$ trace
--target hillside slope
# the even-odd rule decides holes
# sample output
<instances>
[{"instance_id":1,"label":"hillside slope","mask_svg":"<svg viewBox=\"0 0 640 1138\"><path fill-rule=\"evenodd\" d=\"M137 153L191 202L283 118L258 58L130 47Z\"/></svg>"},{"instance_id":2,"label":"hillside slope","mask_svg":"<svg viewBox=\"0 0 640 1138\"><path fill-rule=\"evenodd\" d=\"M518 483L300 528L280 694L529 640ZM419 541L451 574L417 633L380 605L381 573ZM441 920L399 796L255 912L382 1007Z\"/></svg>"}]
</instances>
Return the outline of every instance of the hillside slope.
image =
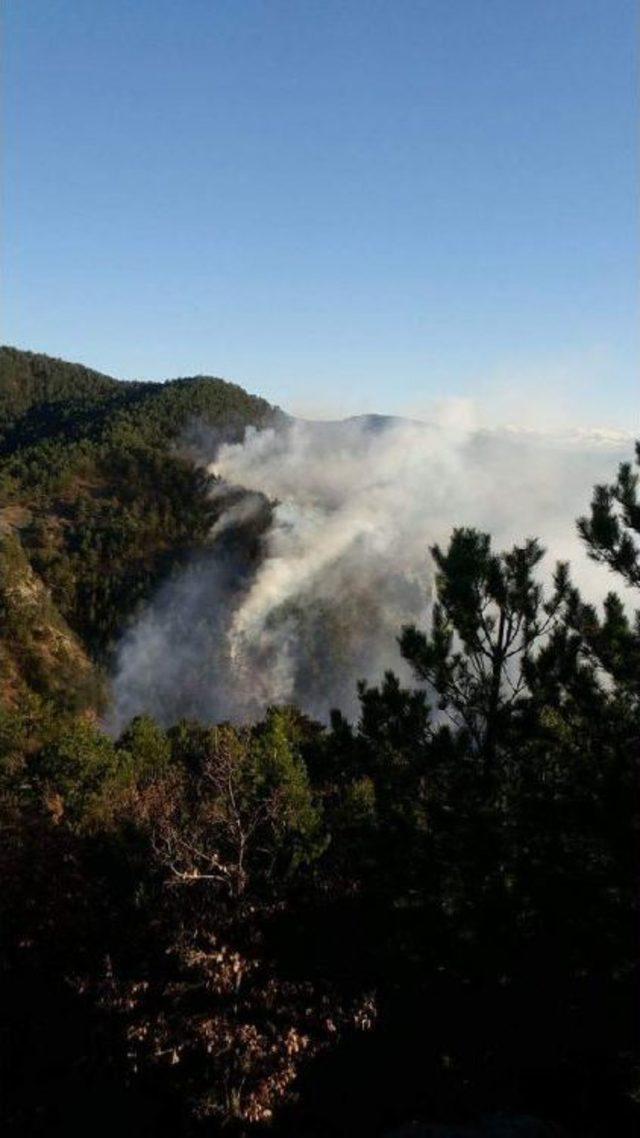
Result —
<instances>
[{"instance_id":1,"label":"hillside slope","mask_svg":"<svg viewBox=\"0 0 640 1138\"><path fill-rule=\"evenodd\" d=\"M94 667L80 641L61 616L41 578L34 572L16 534L5 529L0 536L0 675L4 705L9 708L23 706L25 698L32 692L55 703L65 710L80 710L85 707L99 708L103 703L104 690L99 670Z\"/></svg>"},{"instance_id":2,"label":"hillside slope","mask_svg":"<svg viewBox=\"0 0 640 1138\"><path fill-rule=\"evenodd\" d=\"M45 598L52 627L64 627L75 640L79 651L95 662L107 661L111 645L136 607L181 558L205 543L218 509L209 495L210 481L180 444L190 424L204 425L230 439L239 437L247 425L264 426L277 413L268 403L221 379L200 376L157 383L123 382L65 361L5 347L0 348L0 555L13 565L12 579L22 571L26 588ZM47 637L28 635L29 651L15 634L16 622L24 631L25 613L16 611L16 599L22 594L14 589L3 592L2 650L4 698L9 698L19 677L23 685L30 675L36 688L70 704L77 698L93 699L85 668L61 670L65 682L47 684L46 674L57 667L44 646Z\"/></svg>"}]
</instances>

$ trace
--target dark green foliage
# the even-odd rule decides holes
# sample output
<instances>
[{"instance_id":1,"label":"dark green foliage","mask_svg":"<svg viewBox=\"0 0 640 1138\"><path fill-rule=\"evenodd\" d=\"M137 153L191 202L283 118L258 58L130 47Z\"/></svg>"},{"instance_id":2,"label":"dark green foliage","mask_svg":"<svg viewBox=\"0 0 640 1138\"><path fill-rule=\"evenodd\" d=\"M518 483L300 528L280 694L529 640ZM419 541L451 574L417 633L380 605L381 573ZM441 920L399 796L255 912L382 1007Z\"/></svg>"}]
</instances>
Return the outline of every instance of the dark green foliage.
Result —
<instances>
[{"instance_id":1,"label":"dark green foliage","mask_svg":"<svg viewBox=\"0 0 640 1138\"><path fill-rule=\"evenodd\" d=\"M610 486L597 486L594 491L590 517L579 518L578 527L590 556L620 575L625 584L633 588L640 586L640 504L638 500L638 477L629 462L620 465L617 481ZM594 607L574 596L570 622L586 643L593 658L622 685L634 702L640 698L640 610L636 611L634 620L630 619L619 596L611 592L605 601L603 617L599 617ZM640 466L640 442L636 446L636 464Z\"/></svg>"},{"instance_id":2,"label":"dark green foliage","mask_svg":"<svg viewBox=\"0 0 640 1138\"><path fill-rule=\"evenodd\" d=\"M638 541L640 534L640 503L638 499L638 475L634 473L631 463L622 463L616 481L610 486L595 486L591 507L591 516L578 519L578 528L587 546L589 554L593 559L604 563L624 578L630 586L640 586L640 563ZM640 466L640 441L636 446L636 462Z\"/></svg>"},{"instance_id":3,"label":"dark green foliage","mask_svg":"<svg viewBox=\"0 0 640 1138\"><path fill-rule=\"evenodd\" d=\"M44 407L54 408L59 404L64 406L76 401L79 406L94 407L102 402L107 402L117 394L121 386L117 381L78 364L72 364L46 356L3 346L0 350L0 420L4 434L33 408Z\"/></svg>"},{"instance_id":4,"label":"dark green foliage","mask_svg":"<svg viewBox=\"0 0 640 1138\"><path fill-rule=\"evenodd\" d=\"M130 756L132 765L132 771L137 782L142 785L163 777L168 771L172 756L171 744L166 732L149 716L139 716L133 719L118 741L117 746L118 750Z\"/></svg>"}]
</instances>

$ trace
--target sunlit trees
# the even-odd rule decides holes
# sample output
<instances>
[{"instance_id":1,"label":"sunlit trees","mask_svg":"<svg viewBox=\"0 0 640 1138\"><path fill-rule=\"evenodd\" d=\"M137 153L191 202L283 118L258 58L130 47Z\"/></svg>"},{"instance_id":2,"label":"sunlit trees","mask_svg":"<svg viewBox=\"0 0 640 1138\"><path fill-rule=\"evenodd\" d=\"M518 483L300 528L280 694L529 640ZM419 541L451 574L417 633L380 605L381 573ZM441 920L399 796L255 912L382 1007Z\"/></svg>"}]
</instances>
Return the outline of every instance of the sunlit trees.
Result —
<instances>
[{"instance_id":1,"label":"sunlit trees","mask_svg":"<svg viewBox=\"0 0 640 1138\"><path fill-rule=\"evenodd\" d=\"M578 519L578 527L590 557L613 571L630 590L640 589L640 501L638 495L638 476L630 463L622 463L619 468L617 479L609 486L595 486L589 515ZM628 608L618 594L611 592L606 599L603 614L599 616L594 606L576 597L572 609L572 623L579 632L595 662L615 679L636 704L640 695L640 609L636 609L634 619L629 614ZM636 464L640 466L640 441L636 446ZM636 605L640 594L632 592Z\"/></svg>"},{"instance_id":2,"label":"sunlit trees","mask_svg":"<svg viewBox=\"0 0 640 1138\"><path fill-rule=\"evenodd\" d=\"M192 746L188 745L185 764L180 753L180 732L174 734L174 767L166 783L155 786L147 805L154 849L174 884L208 884L234 901L241 898L251 883L255 889L267 882L273 890L284 876L321 852L323 843L320 813L313 801L306 769L288 730L287 711L273 709L263 723L254 728L237 728L227 725L210 728L200 736L199 753L195 762Z\"/></svg>"}]
</instances>

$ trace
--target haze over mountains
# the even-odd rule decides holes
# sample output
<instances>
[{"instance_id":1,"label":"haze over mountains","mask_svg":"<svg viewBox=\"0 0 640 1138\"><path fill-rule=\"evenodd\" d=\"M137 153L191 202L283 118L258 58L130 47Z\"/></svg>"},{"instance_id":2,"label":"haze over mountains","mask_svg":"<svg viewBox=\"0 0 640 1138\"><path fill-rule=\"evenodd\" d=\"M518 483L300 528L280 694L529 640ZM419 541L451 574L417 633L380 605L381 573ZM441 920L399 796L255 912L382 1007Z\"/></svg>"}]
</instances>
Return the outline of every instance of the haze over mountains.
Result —
<instances>
[{"instance_id":1,"label":"haze over mountains","mask_svg":"<svg viewBox=\"0 0 640 1138\"><path fill-rule=\"evenodd\" d=\"M573 518L586 509L592 484L605 478L630 449L630 440L619 432L569 432L553 436L511 429L477 430L449 415L430 423L373 414L329 422L297 421L236 386L204 376L158 384L122 382L63 361L4 347L0 354L1 459L4 601L9 617L2 648L3 692L13 700L25 685L83 703L100 702L114 728L146 710L167 724L183 716L246 719L273 703L293 701L323 720L333 706L355 713L357 680L376 681L389 665L404 673L396 641L402 623L424 620L431 578L427 547L445 540L454 525L470 524L492 531L499 547L536 533L550 547L550 558L571 558L580 585L593 575L575 537Z\"/></svg>"}]
</instances>

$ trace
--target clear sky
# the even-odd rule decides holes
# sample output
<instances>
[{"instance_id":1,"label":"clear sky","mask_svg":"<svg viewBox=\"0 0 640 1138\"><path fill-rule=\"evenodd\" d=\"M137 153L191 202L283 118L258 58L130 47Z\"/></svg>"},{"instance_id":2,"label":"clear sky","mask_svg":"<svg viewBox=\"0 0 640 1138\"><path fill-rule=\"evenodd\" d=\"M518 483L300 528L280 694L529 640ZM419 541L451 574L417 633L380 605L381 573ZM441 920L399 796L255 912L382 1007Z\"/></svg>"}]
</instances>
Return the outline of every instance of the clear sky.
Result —
<instances>
[{"instance_id":1,"label":"clear sky","mask_svg":"<svg viewBox=\"0 0 640 1138\"><path fill-rule=\"evenodd\" d=\"M368 411L423 413L435 399L474 399L499 420L561 419L637 429L640 392L638 373L637 92L637 6L635 0L4 0L5 109L3 341L77 360L121 377L159 378L204 372L232 379L293 411L332 415Z\"/></svg>"}]
</instances>

